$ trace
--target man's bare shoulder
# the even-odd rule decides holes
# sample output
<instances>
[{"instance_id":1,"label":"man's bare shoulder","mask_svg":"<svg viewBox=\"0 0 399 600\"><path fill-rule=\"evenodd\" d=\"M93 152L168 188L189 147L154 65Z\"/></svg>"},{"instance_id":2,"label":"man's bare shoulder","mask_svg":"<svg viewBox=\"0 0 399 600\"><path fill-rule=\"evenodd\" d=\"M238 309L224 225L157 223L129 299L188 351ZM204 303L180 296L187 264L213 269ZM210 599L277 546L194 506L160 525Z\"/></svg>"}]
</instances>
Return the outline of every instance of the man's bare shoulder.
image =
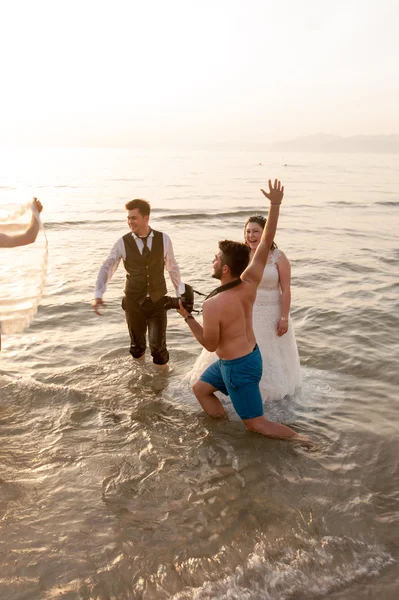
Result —
<instances>
[{"instance_id":1,"label":"man's bare shoulder","mask_svg":"<svg viewBox=\"0 0 399 600\"><path fill-rule=\"evenodd\" d=\"M203 305L204 309L205 307L208 309L214 310L219 306L221 305L221 302L223 294L218 294L214 296L205 300Z\"/></svg>"},{"instance_id":2,"label":"man's bare shoulder","mask_svg":"<svg viewBox=\"0 0 399 600\"><path fill-rule=\"evenodd\" d=\"M237 301L247 298L255 297L257 286L252 283L242 281L241 285L229 290L224 291L208 299L204 303L204 307L206 306L210 310L215 311L222 310L226 306Z\"/></svg>"}]
</instances>

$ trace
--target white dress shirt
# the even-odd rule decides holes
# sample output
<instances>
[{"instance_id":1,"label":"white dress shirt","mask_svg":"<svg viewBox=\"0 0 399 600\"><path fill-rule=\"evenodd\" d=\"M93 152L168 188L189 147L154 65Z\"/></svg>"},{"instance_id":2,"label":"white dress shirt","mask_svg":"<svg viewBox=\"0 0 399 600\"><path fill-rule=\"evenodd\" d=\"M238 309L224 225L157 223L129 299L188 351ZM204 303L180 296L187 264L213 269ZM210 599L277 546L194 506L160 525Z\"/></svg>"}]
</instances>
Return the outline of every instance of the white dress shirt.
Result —
<instances>
[{"instance_id":1,"label":"white dress shirt","mask_svg":"<svg viewBox=\"0 0 399 600\"><path fill-rule=\"evenodd\" d=\"M95 289L95 298L101 299L106 290L108 284L119 265L121 259L126 260L126 251L124 242L122 236L113 246L109 255L100 269L97 279ZM164 265L169 274L172 283L175 289L176 295L179 296L184 292L184 285L181 281L180 269L174 256L172 243L170 238L167 234L162 233L163 237L164 257ZM132 233L140 253L142 254L144 244L140 237ZM147 246L150 251L152 247L153 231L151 231L147 239Z\"/></svg>"}]
</instances>

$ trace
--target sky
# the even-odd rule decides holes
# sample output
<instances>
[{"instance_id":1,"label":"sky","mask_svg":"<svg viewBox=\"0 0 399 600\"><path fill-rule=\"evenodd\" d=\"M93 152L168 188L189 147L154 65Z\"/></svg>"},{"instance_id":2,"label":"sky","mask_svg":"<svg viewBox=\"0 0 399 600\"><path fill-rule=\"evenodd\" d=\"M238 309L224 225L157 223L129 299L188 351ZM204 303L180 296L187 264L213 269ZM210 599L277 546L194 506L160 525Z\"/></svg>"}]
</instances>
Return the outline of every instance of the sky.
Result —
<instances>
[{"instance_id":1,"label":"sky","mask_svg":"<svg viewBox=\"0 0 399 600\"><path fill-rule=\"evenodd\" d=\"M399 134L399 37L398 33L399 11L397 0L187 0L107 0L29 1L14 0L0 3L0 46L2 89L0 99L0 145L121 146L193 145L284 140L320 132L346 136L361 134Z\"/></svg>"}]
</instances>

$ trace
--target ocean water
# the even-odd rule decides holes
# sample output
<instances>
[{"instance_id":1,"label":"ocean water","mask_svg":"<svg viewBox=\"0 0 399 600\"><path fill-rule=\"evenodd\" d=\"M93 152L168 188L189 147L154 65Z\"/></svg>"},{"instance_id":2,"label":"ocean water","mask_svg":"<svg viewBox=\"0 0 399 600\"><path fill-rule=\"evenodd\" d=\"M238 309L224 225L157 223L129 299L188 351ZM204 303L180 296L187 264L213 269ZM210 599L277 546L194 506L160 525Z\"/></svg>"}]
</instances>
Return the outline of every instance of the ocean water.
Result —
<instances>
[{"instance_id":1,"label":"ocean water","mask_svg":"<svg viewBox=\"0 0 399 600\"><path fill-rule=\"evenodd\" d=\"M395 599L399 596L399 502L398 373L399 155L285 154L219 151L209 152L73 149L1 150L0 207L10 208L37 195L44 204L43 216L49 247L47 278L39 310L30 327L23 334L3 336L0 357L0 598L10 600L184 600L228 600ZM168 333L171 369L167 375L154 371L150 358L137 367L128 353L128 336L120 304L124 277L122 265L110 283L103 317L96 317L90 306L98 269L116 239L126 232L124 202L134 197L146 197L152 204L151 225L170 234L184 280L205 293L215 287L210 268L220 238L242 239L244 222L249 214L265 212L265 201L259 190L270 177L280 177L286 190L276 242L292 264L292 311L303 372L304 387L296 397L284 401L286 420L317 443L314 453L245 432L238 419L215 422L200 412L187 381L200 348L177 313L169 312ZM3 295L12 289L23 300L30 277L40 280L45 242L41 233L34 248L0 250L0 280Z\"/></svg>"}]
</instances>

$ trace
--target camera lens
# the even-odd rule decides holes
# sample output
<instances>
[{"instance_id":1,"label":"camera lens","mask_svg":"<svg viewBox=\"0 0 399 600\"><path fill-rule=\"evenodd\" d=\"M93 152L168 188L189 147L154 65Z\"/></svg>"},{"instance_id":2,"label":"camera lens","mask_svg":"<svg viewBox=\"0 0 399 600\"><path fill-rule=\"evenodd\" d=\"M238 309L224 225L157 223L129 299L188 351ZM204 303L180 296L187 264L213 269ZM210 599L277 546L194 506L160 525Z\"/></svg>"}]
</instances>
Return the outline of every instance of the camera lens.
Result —
<instances>
[{"instance_id":1,"label":"camera lens","mask_svg":"<svg viewBox=\"0 0 399 600\"><path fill-rule=\"evenodd\" d=\"M175 309L175 310L179 308L179 298L169 297L171 296L165 296L164 302L164 306L166 310Z\"/></svg>"}]
</instances>

